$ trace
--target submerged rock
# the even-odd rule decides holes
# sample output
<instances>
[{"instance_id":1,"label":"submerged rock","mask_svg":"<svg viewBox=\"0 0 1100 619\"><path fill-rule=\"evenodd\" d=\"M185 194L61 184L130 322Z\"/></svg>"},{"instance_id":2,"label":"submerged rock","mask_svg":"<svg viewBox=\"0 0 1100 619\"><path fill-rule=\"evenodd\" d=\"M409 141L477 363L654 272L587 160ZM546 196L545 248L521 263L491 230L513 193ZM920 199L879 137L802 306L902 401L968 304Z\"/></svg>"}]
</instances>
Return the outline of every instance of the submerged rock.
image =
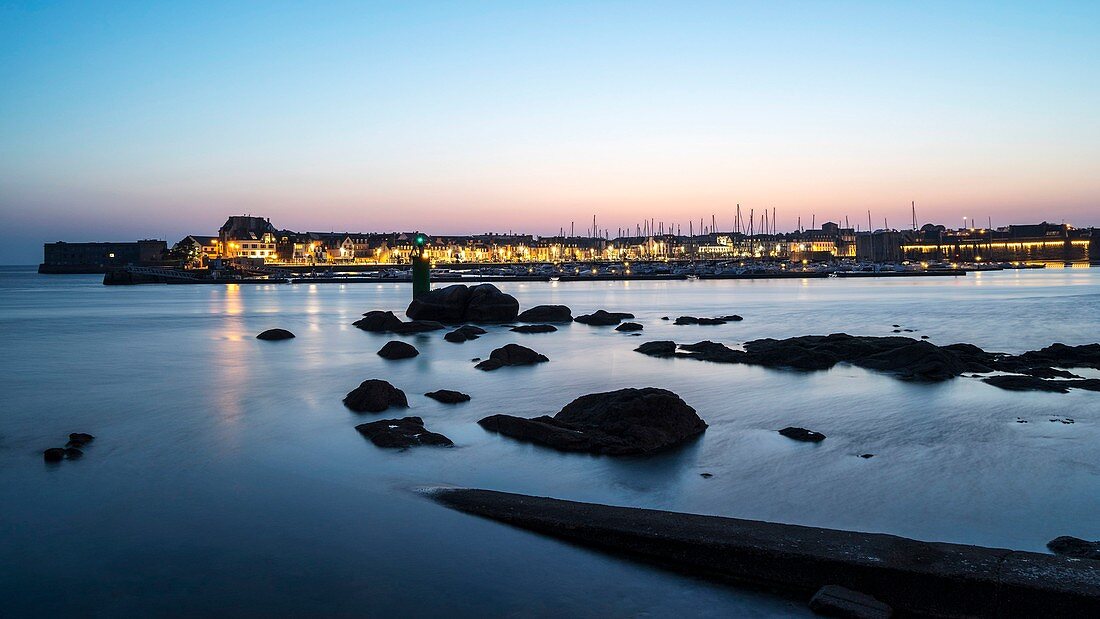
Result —
<instances>
[{"instance_id":1,"label":"submerged rock","mask_svg":"<svg viewBox=\"0 0 1100 619\"><path fill-rule=\"evenodd\" d=\"M791 439L804 442L819 442L824 440L826 436L818 432L799 427L787 427L777 431L782 435Z\"/></svg>"},{"instance_id":2,"label":"submerged rock","mask_svg":"<svg viewBox=\"0 0 1100 619\"><path fill-rule=\"evenodd\" d=\"M287 330L279 328L266 330L257 335L256 338L262 340L280 340L291 339L295 337L294 334Z\"/></svg>"},{"instance_id":3,"label":"submerged rock","mask_svg":"<svg viewBox=\"0 0 1100 619\"><path fill-rule=\"evenodd\" d=\"M475 367L479 369L488 371L507 366L530 365L550 361L547 357L529 348L514 343L510 343L492 351L489 358L479 363Z\"/></svg>"},{"instance_id":4,"label":"submerged rock","mask_svg":"<svg viewBox=\"0 0 1100 619\"><path fill-rule=\"evenodd\" d=\"M719 325L726 324L728 321L722 318L708 318L702 317L680 316L674 322L675 325Z\"/></svg>"},{"instance_id":5,"label":"submerged rock","mask_svg":"<svg viewBox=\"0 0 1100 619\"><path fill-rule=\"evenodd\" d=\"M1089 541L1070 536L1061 536L1052 540L1047 543L1047 548L1055 554L1082 559L1100 560L1100 541Z\"/></svg>"},{"instance_id":6,"label":"submerged rock","mask_svg":"<svg viewBox=\"0 0 1100 619\"><path fill-rule=\"evenodd\" d=\"M640 389L632 388L580 396L552 417L542 416L531 419L499 414L487 417L477 422L484 428L520 440L532 442L565 451L586 452L609 455L647 454L676 446L705 431L707 424L676 394L663 389L649 387Z\"/></svg>"},{"instance_id":7,"label":"submerged rock","mask_svg":"<svg viewBox=\"0 0 1100 619\"><path fill-rule=\"evenodd\" d=\"M402 321L390 311L373 310L363 314L364 317L352 324L363 330L373 332L391 332L400 327Z\"/></svg>"},{"instance_id":8,"label":"submerged rock","mask_svg":"<svg viewBox=\"0 0 1100 619\"><path fill-rule=\"evenodd\" d=\"M380 356L386 359L393 360L411 358L419 355L418 350L413 346L405 342L399 341L389 341L376 353Z\"/></svg>"},{"instance_id":9,"label":"submerged rock","mask_svg":"<svg viewBox=\"0 0 1100 619\"><path fill-rule=\"evenodd\" d=\"M398 326L392 329L392 333L403 335L433 331L445 329L445 325L439 322L427 320L411 320L413 321L403 322Z\"/></svg>"},{"instance_id":10,"label":"submerged rock","mask_svg":"<svg viewBox=\"0 0 1100 619\"><path fill-rule=\"evenodd\" d=\"M400 419L389 419L360 424L355 429L377 446L385 448L405 448L424 445L439 446L453 446L453 442L444 435L428 431L420 417L407 417Z\"/></svg>"},{"instance_id":11,"label":"submerged rock","mask_svg":"<svg viewBox=\"0 0 1100 619\"><path fill-rule=\"evenodd\" d=\"M558 330L555 326L547 324L535 324L531 325L523 325L512 327L510 331L527 334L544 333L555 332Z\"/></svg>"},{"instance_id":12,"label":"submerged rock","mask_svg":"<svg viewBox=\"0 0 1100 619\"><path fill-rule=\"evenodd\" d=\"M444 339L450 342L457 343L478 339L480 335L487 333L484 329L471 325L464 325L444 335Z\"/></svg>"},{"instance_id":13,"label":"submerged rock","mask_svg":"<svg viewBox=\"0 0 1100 619\"><path fill-rule=\"evenodd\" d=\"M69 440L66 447L82 447L93 441L96 438L92 435L87 433L69 433Z\"/></svg>"},{"instance_id":14,"label":"submerged rock","mask_svg":"<svg viewBox=\"0 0 1100 619\"><path fill-rule=\"evenodd\" d=\"M381 412L392 406L396 407L407 408L408 404L405 393L386 381L378 379L369 379L364 381L356 388L347 394L343 400L346 407L357 412Z\"/></svg>"},{"instance_id":15,"label":"submerged rock","mask_svg":"<svg viewBox=\"0 0 1100 619\"><path fill-rule=\"evenodd\" d=\"M576 322L593 326L610 326L617 325L627 319L633 319L634 315L629 313L613 312L608 312L602 309L589 314L578 316L572 320Z\"/></svg>"},{"instance_id":16,"label":"submerged rock","mask_svg":"<svg viewBox=\"0 0 1100 619\"><path fill-rule=\"evenodd\" d=\"M615 331L626 332L634 332L643 330L643 325L635 322L625 322L616 327Z\"/></svg>"},{"instance_id":17,"label":"submerged rock","mask_svg":"<svg viewBox=\"0 0 1100 619\"><path fill-rule=\"evenodd\" d=\"M528 309L520 313L515 319L520 322L539 323L570 322L573 320L570 307L562 305L540 305Z\"/></svg>"},{"instance_id":18,"label":"submerged rock","mask_svg":"<svg viewBox=\"0 0 1100 619\"><path fill-rule=\"evenodd\" d=\"M472 397L467 394L458 391L442 389L424 394L425 396L445 404L453 404L470 401Z\"/></svg>"},{"instance_id":19,"label":"submerged rock","mask_svg":"<svg viewBox=\"0 0 1100 619\"><path fill-rule=\"evenodd\" d=\"M405 313L410 318L420 320L429 320L452 324L464 322L506 322L514 320L518 314L519 304L515 297L502 292L494 285L489 283L468 287L463 284L456 284L433 290L412 301Z\"/></svg>"},{"instance_id":20,"label":"submerged rock","mask_svg":"<svg viewBox=\"0 0 1100 619\"><path fill-rule=\"evenodd\" d=\"M59 462L65 458L66 452L65 448L59 448L55 447L44 450L43 457L46 462Z\"/></svg>"}]
</instances>

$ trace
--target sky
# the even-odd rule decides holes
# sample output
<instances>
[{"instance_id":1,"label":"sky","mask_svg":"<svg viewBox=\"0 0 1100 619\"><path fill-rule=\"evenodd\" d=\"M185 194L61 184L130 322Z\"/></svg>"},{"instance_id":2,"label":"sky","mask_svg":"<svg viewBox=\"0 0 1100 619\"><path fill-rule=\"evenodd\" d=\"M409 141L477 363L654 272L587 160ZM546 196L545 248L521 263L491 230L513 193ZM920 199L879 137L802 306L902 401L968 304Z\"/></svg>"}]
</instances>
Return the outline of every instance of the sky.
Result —
<instances>
[{"instance_id":1,"label":"sky","mask_svg":"<svg viewBox=\"0 0 1100 619\"><path fill-rule=\"evenodd\" d=\"M782 2L182 2L0 2L0 224L6 232L0 263L38 263L43 241L134 240L214 233L230 214L262 215L280 228L319 231L423 230L442 234L520 231L543 235L597 224L614 232L650 218L683 226L715 216L719 229L730 229L737 203L745 213L774 208L779 230L830 220L877 227L909 228L911 200L920 220L961 227L964 217L1000 225L1048 221L1100 227L1100 2Z\"/></svg>"}]
</instances>

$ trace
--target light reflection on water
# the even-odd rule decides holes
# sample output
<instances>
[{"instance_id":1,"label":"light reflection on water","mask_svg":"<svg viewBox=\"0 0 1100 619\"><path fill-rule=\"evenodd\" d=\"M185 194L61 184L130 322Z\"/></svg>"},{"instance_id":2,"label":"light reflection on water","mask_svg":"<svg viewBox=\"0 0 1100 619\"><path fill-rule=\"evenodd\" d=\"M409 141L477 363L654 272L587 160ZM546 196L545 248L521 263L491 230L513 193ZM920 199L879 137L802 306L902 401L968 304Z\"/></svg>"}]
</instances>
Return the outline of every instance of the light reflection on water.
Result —
<instances>
[{"instance_id":1,"label":"light reflection on water","mask_svg":"<svg viewBox=\"0 0 1100 619\"><path fill-rule=\"evenodd\" d=\"M96 277L45 276L0 269L0 322L7 341L0 369L7 401L0 425L0 594L15 615L93 608L104 614L431 614L486 615L787 614L800 606L663 573L443 510L408 491L431 483L481 487L584 500L772 520L1035 550L1057 534L1100 539L1096 393L1045 394L1004 392L969 378L933 385L910 384L843 365L828 372L800 373L644 357L631 350L643 341L713 339L734 345L750 339L835 332L885 336L898 324L941 344L965 340L991 350L1019 352L1056 342L1088 343L1100 332L1100 273L1094 270L991 272L960 278L837 280L539 283L505 284L525 306L562 302L580 313L602 308L634 312L646 330L641 338L574 323L553 334L517 335L497 326L479 340L455 346L436 333L403 338L422 351L415 359L387 363L373 354L390 337L360 332L349 324L367 309L403 309L408 285L210 286L103 287ZM711 424L704 437L683 449L647 459L614 459L553 452L486 433L474 422L492 413L550 414L581 393L645 384L669 388L683 396ZM412 413L456 442L454 450L376 450L352 429L365 418L344 410L340 398L361 380L384 377L408 392ZM482 373L470 361L511 340L549 355L549 364ZM39 454L75 430L99 436L84 460L45 468ZM661 316L743 314L745 321L721 326L675 326ZM810 427L830 437L819 445L796 444L774 433L786 424ZM471 403L448 408L420 395L442 387L471 393ZM259 342L253 335L270 327L286 327L299 336L286 342ZM1048 421L1072 416L1073 425Z\"/></svg>"}]
</instances>

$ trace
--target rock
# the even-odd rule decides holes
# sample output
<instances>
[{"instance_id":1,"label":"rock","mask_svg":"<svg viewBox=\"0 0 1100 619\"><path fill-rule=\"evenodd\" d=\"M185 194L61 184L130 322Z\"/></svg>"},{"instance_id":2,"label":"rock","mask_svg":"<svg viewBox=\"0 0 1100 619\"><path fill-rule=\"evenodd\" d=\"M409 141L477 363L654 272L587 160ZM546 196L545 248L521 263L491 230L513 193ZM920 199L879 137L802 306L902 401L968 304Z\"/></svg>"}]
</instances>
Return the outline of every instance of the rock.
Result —
<instances>
[{"instance_id":1,"label":"rock","mask_svg":"<svg viewBox=\"0 0 1100 619\"><path fill-rule=\"evenodd\" d=\"M1082 559L1100 560L1100 541L1089 541L1070 536L1061 536L1052 540L1047 543L1047 548L1055 554Z\"/></svg>"},{"instance_id":2,"label":"rock","mask_svg":"<svg viewBox=\"0 0 1100 619\"><path fill-rule=\"evenodd\" d=\"M678 395L663 389L649 387L640 389L631 388L580 396L552 417L546 416L529 419L506 415L492 415L477 422L484 428L519 440L532 442L565 451L586 452L610 455L648 454L679 445L705 431L707 424Z\"/></svg>"},{"instance_id":3,"label":"rock","mask_svg":"<svg viewBox=\"0 0 1100 619\"><path fill-rule=\"evenodd\" d=\"M262 340L280 340L291 339L295 337L294 334L287 330L279 328L266 330L257 335L256 338Z\"/></svg>"},{"instance_id":4,"label":"rock","mask_svg":"<svg viewBox=\"0 0 1100 619\"><path fill-rule=\"evenodd\" d=\"M460 283L433 290L412 301L405 312L408 317L415 320L428 320L451 324L466 322L506 322L514 320L518 314L519 304L515 297L502 292L492 284L488 283L470 287Z\"/></svg>"},{"instance_id":5,"label":"rock","mask_svg":"<svg viewBox=\"0 0 1100 619\"><path fill-rule=\"evenodd\" d=\"M44 450L43 457L46 462L59 462L65 458L66 452L65 448L59 448L55 447Z\"/></svg>"},{"instance_id":6,"label":"rock","mask_svg":"<svg viewBox=\"0 0 1100 619\"><path fill-rule=\"evenodd\" d=\"M382 412L391 406L407 408L408 403L404 392L386 381L377 379L369 379L362 382L358 387L347 394L343 401L346 407L357 412Z\"/></svg>"},{"instance_id":7,"label":"rock","mask_svg":"<svg viewBox=\"0 0 1100 619\"><path fill-rule=\"evenodd\" d=\"M1060 343L1056 343L1037 351L1030 351L1018 356L1019 361L1028 364L1032 367L1044 366L1049 367L1082 367L1100 369L1100 343L1075 346L1068 346Z\"/></svg>"},{"instance_id":8,"label":"rock","mask_svg":"<svg viewBox=\"0 0 1100 619\"><path fill-rule=\"evenodd\" d=\"M1048 367L1038 367L1023 370L1019 373L1038 378L1051 379L1056 378L1077 379L1081 379L1082 377L1067 371Z\"/></svg>"},{"instance_id":9,"label":"rock","mask_svg":"<svg viewBox=\"0 0 1100 619\"><path fill-rule=\"evenodd\" d=\"M365 313L363 318L352 324L363 330L373 332L390 332L401 327L402 321L390 311L373 310Z\"/></svg>"},{"instance_id":10,"label":"rock","mask_svg":"<svg viewBox=\"0 0 1100 619\"><path fill-rule=\"evenodd\" d=\"M413 321L403 322L391 330L392 333L403 335L419 333L444 329L445 325L437 321L423 320L411 320Z\"/></svg>"},{"instance_id":11,"label":"rock","mask_svg":"<svg viewBox=\"0 0 1100 619\"><path fill-rule=\"evenodd\" d=\"M869 453L865 453L859 455L860 458L867 459L874 457L874 454Z\"/></svg>"},{"instance_id":12,"label":"rock","mask_svg":"<svg viewBox=\"0 0 1100 619\"><path fill-rule=\"evenodd\" d=\"M528 334L554 332L558 330L555 326L547 324L535 324L533 325L522 325L511 328L510 331Z\"/></svg>"},{"instance_id":13,"label":"rock","mask_svg":"<svg viewBox=\"0 0 1100 619\"><path fill-rule=\"evenodd\" d=\"M671 319L667 316L662 316L660 320L667 321Z\"/></svg>"},{"instance_id":14,"label":"rock","mask_svg":"<svg viewBox=\"0 0 1100 619\"><path fill-rule=\"evenodd\" d=\"M66 459L77 459L82 458L84 454L83 451L75 447L65 447L64 450L64 455Z\"/></svg>"},{"instance_id":15,"label":"rock","mask_svg":"<svg viewBox=\"0 0 1100 619\"><path fill-rule=\"evenodd\" d=\"M982 382L1004 389L1012 391L1040 391L1060 393L1066 393L1073 388L1095 391L1100 391L1100 379L1081 379L1077 380L1057 379L1045 379L1024 375L999 375L982 378Z\"/></svg>"},{"instance_id":16,"label":"rock","mask_svg":"<svg viewBox=\"0 0 1100 619\"><path fill-rule=\"evenodd\" d=\"M706 318L686 316L679 316L674 322L675 325L719 325L726 324L727 320L720 318Z\"/></svg>"},{"instance_id":17,"label":"rock","mask_svg":"<svg viewBox=\"0 0 1100 619\"><path fill-rule=\"evenodd\" d=\"M579 316L573 319L576 322L593 326L609 326L616 325L624 320L634 318L634 314L624 313L612 313L601 309L589 314Z\"/></svg>"},{"instance_id":18,"label":"rock","mask_svg":"<svg viewBox=\"0 0 1100 619\"><path fill-rule=\"evenodd\" d=\"M464 325L444 335L444 339L450 342L459 343L469 340L475 340L481 335L487 333L483 328L470 325Z\"/></svg>"},{"instance_id":19,"label":"rock","mask_svg":"<svg viewBox=\"0 0 1100 619\"><path fill-rule=\"evenodd\" d=\"M744 317L734 314L736 315L728 315L719 317L719 319L724 321L731 322L742 321Z\"/></svg>"},{"instance_id":20,"label":"rock","mask_svg":"<svg viewBox=\"0 0 1100 619\"><path fill-rule=\"evenodd\" d=\"M709 479L713 477L713 474L708 472L704 472L699 475L705 479Z\"/></svg>"},{"instance_id":21,"label":"rock","mask_svg":"<svg viewBox=\"0 0 1100 619\"><path fill-rule=\"evenodd\" d=\"M893 609L888 605L870 596L835 585L826 585L817 591L809 602L810 609L815 613L820 615L853 619L889 619L893 614Z\"/></svg>"},{"instance_id":22,"label":"rock","mask_svg":"<svg viewBox=\"0 0 1100 619\"><path fill-rule=\"evenodd\" d=\"M420 417L406 417L401 419L389 419L360 424L355 429L377 446L385 448L395 448L404 449L409 447L425 445L453 447L453 442L444 435L428 431Z\"/></svg>"},{"instance_id":23,"label":"rock","mask_svg":"<svg viewBox=\"0 0 1100 619\"><path fill-rule=\"evenodd\" d=\"M513 343L509 343L502 347L493 350L488 359L478 364L476 368L488 371L497 369L504 366L530 365L550 361L547 357L529 348Z\"/></svg>"},{"instance_id":24,"label":"rock","mask_svg":"<svg viewBox=\"0 0 1100 619\"><path fill-rule=\"evenodd\" d=\"M826 436L818 432L813 431L798 427L787 427L777 431L782 435L791 439L804 442L819 442L825 439Z\"/></svg>"},{"instance_id":25,"label":"rock","mask_svg":"<svg viewBox=\"0 0 1100 619\"><path fill-rule=\"evenodd\" d=\"M616 327L615 331L628 332L632 332L639 331L643 330L643 325L635 322L625 322Z\"/></svg>"},{"instance_id":26,"label":"rock","mask_svg":"<svg viewBox=\"0 0 1100 619\"><path fill-rule=\"evenodd\" d=\"M444 335L444 339L449 342L456 343L462 343L470 339L465 333L459 330L448 332L448 333Z\"/></svg>"},{"instance_id":27,"label":"rock","mask_svg":"<svg viewBox=\"0 0 1100 619\"><path fill-rule=\"evenodd\" d=\"M94 436L86 433L69 433L69 440L66 447L82 447L93 441L95 438Z\"/></svg>"},{"instance_id":28,"label":"rock","mask_svg":"<svg viewBox=\"0 0 1100 619\"><path fill-rule=\"evenodd\" d=\"M471 397L467 394L456 391L444 389L426 393L424 395L439 402L446 404L455 404L463 402L470 401Z\"/></svg>"},{"instance_id":29,"label":"rock","mask_svg":"<svg viewBox=\"0 0 1100 619\"><path fill-rule=\"evenodd\" d=\"M399 341L389 341L377 352L378 356L391 360L411 358L419 355L418 350L413 346L405 342Z\"/></svg>"},{"instance_id":30,"label":"rock","mask_svg":"<svg viewBox=\"0 0 1100 619\"><path fill-rule=\"evenodd\" d=\"M677 347L675 342L671 341L652 341L644 343L635 349L636 352L656 357L670 357L675 356Z\"/></svg>"},{"instance_id":31,"label":"rock","mask_svg":"<svg viewBox=\"0 0 1100 619\"><path fill-rule=\"evenodd\" d=\"M528 309L520 313L515 319L520 322L539 323L552 323L571 322L573 319L570 308L563 305L540 305Z\"/></svg>"}]
</instances>

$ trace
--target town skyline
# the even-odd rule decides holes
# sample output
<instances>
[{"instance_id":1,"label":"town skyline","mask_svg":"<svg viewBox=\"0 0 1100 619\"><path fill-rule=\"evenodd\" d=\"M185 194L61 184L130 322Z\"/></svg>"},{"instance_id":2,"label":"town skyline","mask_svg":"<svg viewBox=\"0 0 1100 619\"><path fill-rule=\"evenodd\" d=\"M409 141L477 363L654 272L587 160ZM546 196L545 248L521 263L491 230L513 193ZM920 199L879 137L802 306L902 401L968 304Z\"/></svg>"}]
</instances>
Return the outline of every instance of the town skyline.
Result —
<instances>
[{"instance_id":1,"label":"town skyline","mask_svg":"<svg viewBox=\"0 0 1100 619\"><path fill-rule=\"evenodd\" d=\"M0 12L0 221L12 239L0 246L0 263L34 263L44 241L179 238L228 213L260 213L298 230L429 230L443 234L519 231L550 236L573 220L581 230L594 214L610 230L650 219L681 224L716 215L721 227L731 225L734 207L776 209L778 230L793 230L801 219L867 221L906 228L914 200L920 221L961 227L964 216L996 226L1044 221L1100 226L1100 43L1093 33L1100 6L1090 2L892 5L853 3L842 7L776 3L483 5L479 10L427 3L392 6L335 2L322 11L287 5L94 5L63 2L40 5L12 3Z\"/></svg>"}]
</instances>

